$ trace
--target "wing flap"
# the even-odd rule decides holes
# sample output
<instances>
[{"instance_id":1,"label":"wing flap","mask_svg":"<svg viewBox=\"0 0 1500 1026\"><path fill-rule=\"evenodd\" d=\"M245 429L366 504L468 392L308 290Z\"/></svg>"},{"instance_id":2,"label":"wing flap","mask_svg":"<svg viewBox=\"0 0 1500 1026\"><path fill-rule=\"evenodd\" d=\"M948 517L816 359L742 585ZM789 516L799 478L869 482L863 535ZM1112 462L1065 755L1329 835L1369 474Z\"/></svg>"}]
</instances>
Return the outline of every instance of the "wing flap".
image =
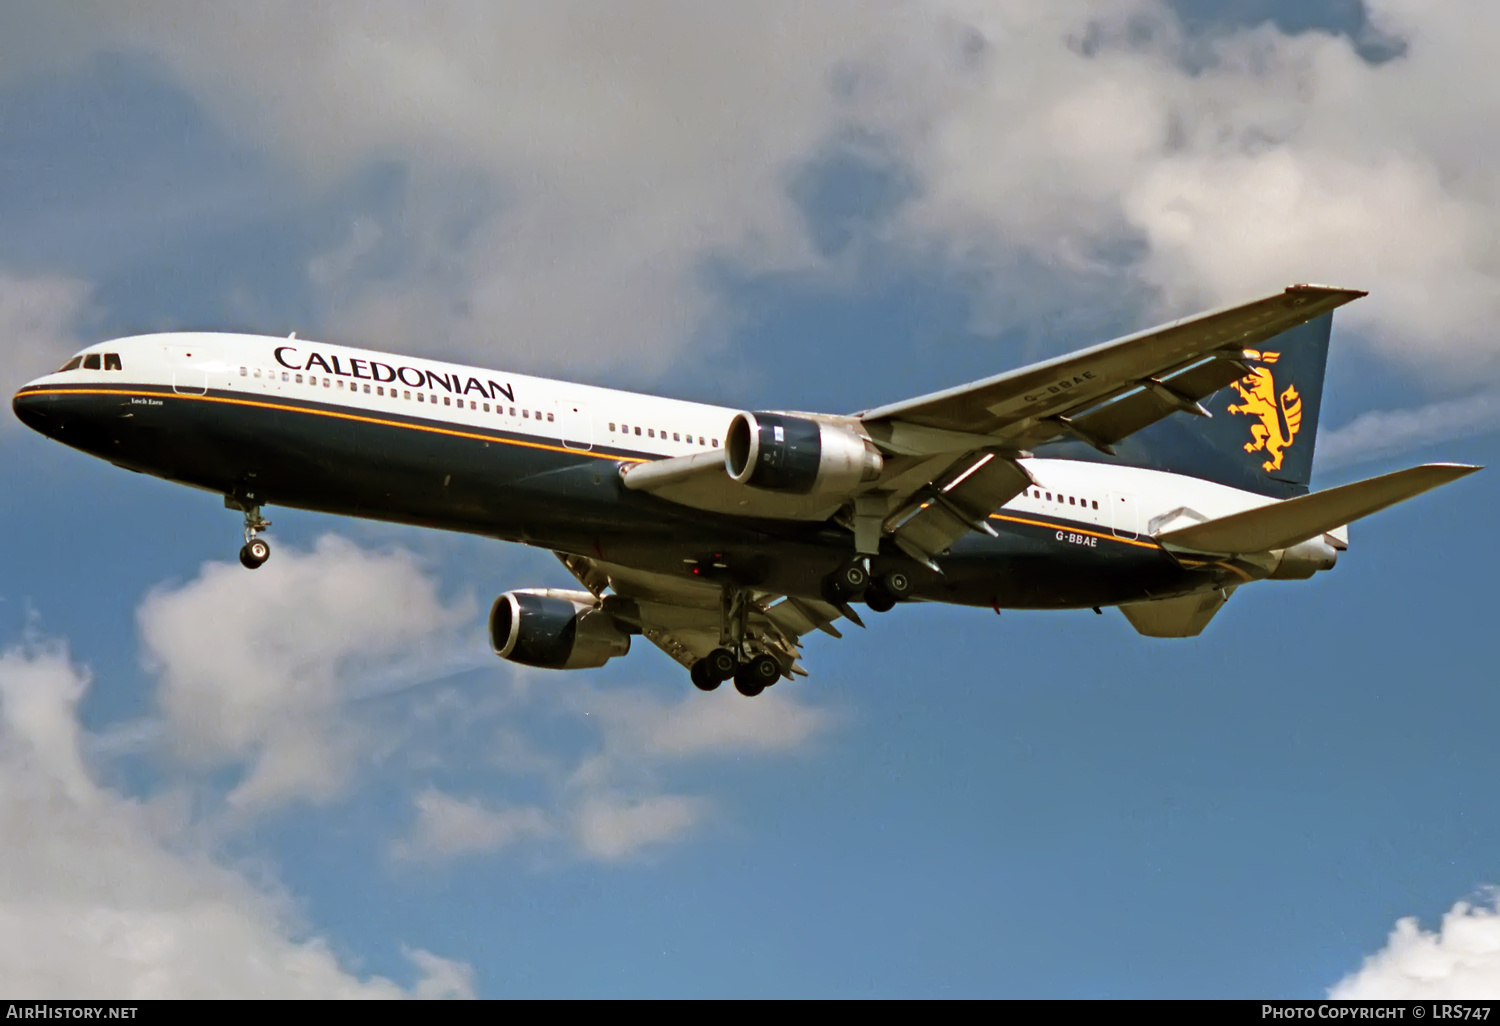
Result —
<instances>
[{"instance_id":1,"label":"wing flap","mask_svg":"<svg viewBox=\"0 0 1500 1026\"><path fill-rule=\"evenodd\" d=\"M932 486L917 493L913 500L886 521L886 528L903 548L910 546L924 554L940 554L971 530L994 534L988 523L989 514L1007 502L1033 483L1031 476L1019 463L994 452L974 452L954 463L949 473L937 479Z\"/></svg>"},{"instance_id":2,"label":"wing flap","mask_svg":"<svg viewBox=\"0 0 1500 1026\"><path fill-rule=\"evenodd\" d=\"M1171 549L1220 554L1252 554L1287 548L1330 531L1477 471L1480 467L1452 464L1428 464L1290 499L1160 534L1156 540Z\"/></svg>"},{"instance_id":3,"label":"wing flap","mask_svg":"<svg viewBox=\"0 0 1500 1026\"><path fill-rule=\"evenodd\" d=\"M1160 375L1145 385L1074 418L1074 423L1089 437L1106 444L1113 444L1180 410L1207 416L1197 404L1242 377L1246 373L1244 365L1234 359L1219 357L1197 362L1178 373Z\"/></svg>"}]
</instances>

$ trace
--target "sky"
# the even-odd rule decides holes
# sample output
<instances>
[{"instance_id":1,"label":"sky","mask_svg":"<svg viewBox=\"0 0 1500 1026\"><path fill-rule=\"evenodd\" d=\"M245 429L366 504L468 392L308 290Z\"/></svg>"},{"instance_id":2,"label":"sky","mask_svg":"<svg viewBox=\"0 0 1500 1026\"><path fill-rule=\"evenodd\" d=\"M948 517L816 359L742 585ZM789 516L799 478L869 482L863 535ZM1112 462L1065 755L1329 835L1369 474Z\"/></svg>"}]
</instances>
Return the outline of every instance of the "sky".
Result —
<instances>
[{"instance_id":1,"label":"sky","mask_svg":"<svg viewBox=\"0 0 1500 1026\"><path fill-rule=\"evenodd\" d=\"M482 616L502 590L573 583L551 554L492 541L271 508L273 559L252 575L236 564L241 522L214 497L122 471L46 440L5 417L0 434L0 991L29 996L1493 997L1500 994L1500 821L1487 804L1499 772L1492 585L1500 541L1484 527L1500 486L1489 471L1360 523L1334 572L1241 589L1199 639L1142 639L1118 613L1021 613L909 605L806 648L811 677L748 701L730 689L698 694L677 665L647 645L599 670L563 673L514 668L487 651ZM85 344L140 331L198 329L284 333L752 408L856 410L993 373L1302 280L1371 290L1336 316L1314 485L1322 488L1431 459L1491 464L1500 448L1500 159L1500 87L1489 72L1500 8L1456 0L1110 0L711 5L266 2L249 14L224 5L17 2L0 8L0 387L13 389Z\"/></svg>"}]
</instances>

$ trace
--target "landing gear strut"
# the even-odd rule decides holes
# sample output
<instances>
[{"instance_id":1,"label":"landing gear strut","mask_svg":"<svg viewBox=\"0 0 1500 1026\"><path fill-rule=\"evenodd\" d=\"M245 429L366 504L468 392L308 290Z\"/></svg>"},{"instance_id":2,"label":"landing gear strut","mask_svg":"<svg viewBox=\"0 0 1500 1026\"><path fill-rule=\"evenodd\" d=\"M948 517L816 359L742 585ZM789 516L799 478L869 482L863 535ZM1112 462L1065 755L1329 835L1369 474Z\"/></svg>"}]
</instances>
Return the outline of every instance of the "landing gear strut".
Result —
<instances>
[{"instance_id":1,"label":"landing gear strut","mask_svg":"<svg viewBox=\"0 0 1500 1026\"><path fill-rule=\"evenodd\" d=\"M244 509L244 531L245 543L239 554L240 563L247 569L256 569L266 562L270 555L270 547L266 541L258 537L259 533L270 527L272 523L262 516L259 505L251 505Z\"/></svg>"}]
</instances>

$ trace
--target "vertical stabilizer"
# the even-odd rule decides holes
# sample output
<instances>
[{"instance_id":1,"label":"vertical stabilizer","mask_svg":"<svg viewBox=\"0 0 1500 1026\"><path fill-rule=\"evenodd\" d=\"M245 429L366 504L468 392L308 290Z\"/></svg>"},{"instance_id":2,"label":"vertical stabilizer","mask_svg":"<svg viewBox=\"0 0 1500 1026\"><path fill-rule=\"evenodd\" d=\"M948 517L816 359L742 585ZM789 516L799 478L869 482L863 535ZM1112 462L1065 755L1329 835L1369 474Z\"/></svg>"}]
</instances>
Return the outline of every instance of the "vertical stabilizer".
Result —
<instances>
[{"instance_id":1,"label":"vertical stabilizer","mask_svg":"<svg viewBox=\"0 0 1500 1026\"><path fill-rule=\"evenodd\" d=\"M1330 311L1246 351L1244 363L1250 373L1201 401L1211 418L1175 414L1146 427L1115 444L1113 457L1100 454L1077 442L1054 443L1038 448L1037 454L1147 468L1194 476L1280 499L1305 494L1309 488L1332 322Z\"/></svg>"}]
</instances>

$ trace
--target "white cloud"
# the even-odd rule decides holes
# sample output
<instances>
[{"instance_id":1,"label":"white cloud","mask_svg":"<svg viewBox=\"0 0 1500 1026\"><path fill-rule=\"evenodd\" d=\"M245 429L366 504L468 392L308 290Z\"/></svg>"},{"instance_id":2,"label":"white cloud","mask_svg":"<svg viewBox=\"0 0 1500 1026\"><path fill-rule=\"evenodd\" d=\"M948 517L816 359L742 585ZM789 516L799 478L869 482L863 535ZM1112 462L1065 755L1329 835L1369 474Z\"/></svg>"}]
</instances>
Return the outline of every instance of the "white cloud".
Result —
<instances>
[{"instance_id":1,"label":"white cloud","mask_svg":"<svg viewBox=\"0 0 1500 1026\"><path fill-rule=\"evenodd\" d=\"M545 812L535 807L491 809L478 800L459 799L430 787L413 800L418 814L415 836L393 845L393 855L398 859L418 861L497 851L521 841L549 836L554 831Z\"/></svg>"},{"instance_id":2,"label":"white cloud","mask_svg":"<svg viewBox=\"0 0 1500 1026\"><path fill-rule=\"evenodd\" d=\"M0 990L17 998L372 997L473 997L472 975L467 966L418 950L406 950L418 978L410 993L379 975L361 979L344 969L327 940L302 930L286 899L255 887L196 843L194 831L173 802L139 803L99 784L81 754L76 708L88 686L88 674L74 665L59 644L36 644L0 653L0 837Z\"/></svg>"},{"instance_id":3,"label":"white cloud","mask_svg":"<svg viewBox=\"0 0 1500 1026\"><path fill-rule=\"evenodd\" d=\"M682 839L692 827L702 819L709 807L703 799L680 795L657 795L636 799L598 793L585 799L576 810L574 821L575 837L585 854L603 860L616 860L634 855L648 846Z\"/></svg>"},{"instance_id":4,"label":"white cloud","mask_svg":"<svg viewBox=\"0 0 1500 1026\"><path fill-rule=\"evenodd\" d=\"M1409 449L1494 429L1500 425L1500 394L1488 392L1459 399L1445 400L1407 409L1376 411L1361 414L1348 424L1318 438L1317 457L1318 468L1333 468L1379 458Z\"/></svg>"},{"instance_id":5,"label":"white cloud","mask_svg":"<svg viewBox=\"0 0 1500 1026\"><path fill-rule=\"evenodd\" d=\"M1434 374L1472 373L1474 359L1493 353L1488 329L1500 311L1500 260L1491 242L1500 226L1500 184L1490 142L1472 131L1475 116L1500 104L1500 87L1471 85L1488 60L1484 29L1471 23L1472 7L1449 4L1376 4L1401 14L1384 20L1409 38L1407 55L1376 66L1359 59L1348 39L1314 32L1288 38L1267 25L1216 40L1208 67L1187 70L1176 24L1160 5L1142 1L1099 5L1055 4L1033 14L1016 4L990 4L972 15L989 48L955 101L937 100L929 141L912 149L928 189L907 220L913 230L945 240L1004 237L1058 266L1087 271L1118 239L1137 238L1142 248L1117 267L1125 286L1139 282L1158 293L1162 313L1238 299L1299 280L1328 281L1369 289L1373 294L1339 315L1375 340L1385 354Z\"/></svg>"},{"instance_id":6,"label":"white cloud","mask_svg":"<svg viewBox=\"0 0 1500 1026\"><path fill-rule=\"evenodd\" d=\"M713 796L673 793L672 769L686 760L737 758L745 754L783 755L806 748L834 719L827 711L806 706L785 688L748 700L726 689L709 695L688 689L681 679L682 697L665 701L643 686L600 690L581 674L540 688L517 684L511 701L491 710L503 718L495 729L487 763L500 780L502 794L509 783L524 779L547 796L537 804L516 805L503 800L454 796L431 786L413 795L415 819L410 835L392 844L395 859L426 862L511 849L525 844L555 851L560 843L569 845L574 856L607 861L625 860L655 846L686 840L717 808ZM572 756L527 734L520 725L539 713L554 724L560 716L590 732L597 740Z\"/></svg>"},{"instance_id":7,"label":"white cloud","mask_svg":"<svg viewBox=\"0 0 1500 1026\"><path fill-rule=\"evenodd\" d=\"M1108 281L1099 302L1151 293L1162 317L1301 280L1329 280L1373 290L1341 315L1387 354L1435 376L1500 372L1487 331L1500 312L1500 142L1474 128L1500 116L1500 88L1486 72L1500 10L1454 1L1370 0L1371 20L1407 45L1404 55L1375 66L1360 59L1348 38L1315 31L1289 38L1268 24L1190 43L1160 0L932 0L903 7L638 3L625 10L574 2L522 8L458 2L421 8L393 2L287 3L254 11L159 2L98 5L88 19L51 12L52 4L19 10L0 54L24 72L106 48L149 52L237 134L255 138L310 179L327 183L374 159L396 160L410 171L406 208L383 220L371 213L309 268L337 331L379 345L483 353L487 359L663 371L691 339L711 338L729 314L704 270L716 261L748 269L825 272L786 193L788 175L846 129L876 132L908 167L916 198L886 232L885 242L908 254L940 254L1015 317L1071 309L1080 275ZM398 269L366 270L362 257L392 238L407 249ZM1048 288L1014 273L1022 264L1045 268Z\"/></svg>"},{"instance_id":8,"label":"white cloud","mask_svg":"<svg viewBox=\"0 0 1500 1026\"><path fill-rule=\"evenodd\" d=\"M576 691L566 702L573 711L585 713L601 733L600 749L579 761L567 778L565 787L575 839L585 855L610 861L630 856L648 846L683 839L715 808L708 797L662 793L658 778L677 760L714 757L728 758L747 753L787 753L805 746L831 723L829 713L806 706L784 689L774 689L750 701L726 690L707 694L689 691L676 701L663 701L645 692L602 692L591 689Z\"/></svg>"},{"instance_id":9,"label":"white cloud","mask_svg":"<svg viewBox=\"0 0 1500 1026\"><path fill-rule=\"evenodd\" d=\"M483 660L485 654L459 634L475 617L472 598L446 603L439 597L436 580L423 572L410 552L369 553L330 534L305 553L279 546L269 563L253 572L225 563L206 563L193 581L152 591L139 606L137 619L148 662L159 677L158 699L170 739L184 757L204 765L247 762L249 769L228 799L231 806L245 813L295 799L326 800L341 793L360 758L370 753L378 739L351 706L351 700L378 690L382 681L399 682Z\"/></svg>"},{"instance_id":10,"label":"white cloud","mask_svg":"<svg viewBox=\"0 0 1500 1026\"><path fill-rule=\"evenodd\" d=\"M1445 915L1437 931L1423 930L1415 917L1400 918L1382 950L1366 959L1361 968L1329 989L1330 998L1345 1000L1460 1000L1493 999L1500 994L1500 906L1489 908L1459 902Z\"/></svg>"}]
</instances>

